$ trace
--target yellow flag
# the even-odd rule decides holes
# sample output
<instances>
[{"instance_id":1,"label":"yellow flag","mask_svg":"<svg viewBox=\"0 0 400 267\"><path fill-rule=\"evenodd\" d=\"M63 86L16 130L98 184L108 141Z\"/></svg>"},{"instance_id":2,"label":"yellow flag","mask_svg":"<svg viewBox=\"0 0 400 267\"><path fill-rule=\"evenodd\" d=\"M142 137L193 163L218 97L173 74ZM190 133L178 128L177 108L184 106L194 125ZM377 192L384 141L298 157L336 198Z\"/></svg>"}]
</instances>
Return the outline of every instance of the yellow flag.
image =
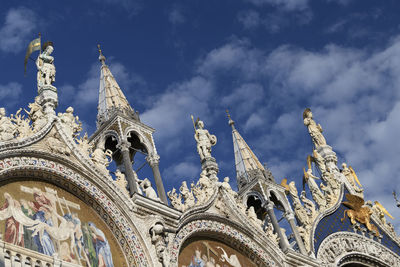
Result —
<instances>
[{"instance_id":1,"label":"yellow flag","mask_svg":"<svg viewBox=\"0 0 400 267\"><path fill-rule=\"evenodd\" d=\"M25 58L24 63L24 72L26 75L26 67L28 60L28 59L32 53L32 52L40 50L41 45L41 41L40 37L35 39L30 42L27 49Z\"/></svg>"}]
</instances>

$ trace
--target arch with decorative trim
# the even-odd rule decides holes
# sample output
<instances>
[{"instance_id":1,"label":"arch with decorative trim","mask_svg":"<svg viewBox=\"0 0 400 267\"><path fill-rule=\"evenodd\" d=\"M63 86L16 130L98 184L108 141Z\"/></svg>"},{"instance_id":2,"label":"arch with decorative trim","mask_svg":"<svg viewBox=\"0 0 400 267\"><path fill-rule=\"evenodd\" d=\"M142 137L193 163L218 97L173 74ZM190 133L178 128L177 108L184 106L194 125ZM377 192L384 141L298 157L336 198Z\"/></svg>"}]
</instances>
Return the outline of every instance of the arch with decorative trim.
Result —
<instances>
[{"instance_id":1,"label":"arch with decorative trim","mask_svg":"<svg viewBox=\"0 0 400 267\"><path fill-rule=\"evenodd\" d=\"M53 184L71 193L88 205L97 213L108 226L110 230L118 241L122 251L130 265L135 264L142 266L151 266L152 261L149 250L135 224L125 212L126 208L119 205L124 202L114 200L112 194L108 194L97 185L95 181L78 172L58 161L51 160L44 157L36 157L31 154L28 156L23 155L10 157L2 157L0 160L0 183L4 184L18 180L22 180L26 179L42 181Z\"/></svg>"},{"instance_id":2,"label":"arch with decorative trim","mask_svg":"<svg viewBox=\"0 0 400 267\"><path fill-rule=\"evenodd\" d=\"M235 227L218 221L202 219L198 219L189 222L182 226L177 233L170 246L171 256L170 260L172 265L170 266L178 266L178 258L182 248L185 243L190 241L191 238L205 236L211 237L218 241L219 241L228 245L242 253L257 264L263 266L282 266L278 258L274 260L271 255L261 248L260 244L256 243L252 238Z\"/></svg>"}]
</instances>

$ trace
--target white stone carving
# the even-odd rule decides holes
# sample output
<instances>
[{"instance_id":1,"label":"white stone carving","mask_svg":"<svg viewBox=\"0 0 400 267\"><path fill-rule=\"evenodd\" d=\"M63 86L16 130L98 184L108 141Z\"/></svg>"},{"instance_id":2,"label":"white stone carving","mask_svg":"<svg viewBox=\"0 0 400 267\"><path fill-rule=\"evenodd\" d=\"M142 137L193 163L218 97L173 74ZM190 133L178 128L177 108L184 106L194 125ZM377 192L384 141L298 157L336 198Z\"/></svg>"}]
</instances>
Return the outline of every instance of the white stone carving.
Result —
<instances>
[{"instance_id":1,"label":"white stone carving","mask_svg":"<svg viewBox=\"0 0 400 267\"><path fill-rule=\"evenodd\" d=\"M154 245L156 252L158 260L162 265L164 267L169 266L169 258L167 253L167 241L166 239L167 235L165 231L165 228L163 224L159 222L157 222L149 230L151 238L151 243Z\"/></svg>"},{"instance_id":2,"label":"white stone carving","mask_svg":"<svg viewBox=\"0 0 400 267\"><path fill-rule=\"evenodd\" d=\"M58 116L60 120L64 127L65 132L66 130L67 135L71 136L75 138L82 129L82 124L79 120L79 116L74 116L73 113L74 109L72 107L68 107L65 113L59 113Z\"/></svg>"},{"instance_id":3,"label":"white stone carving","mask_svg":"<svg viewBox=\"0 0 400 267\"><path fill-rule=\"evenodd\" d=\"M5 109L6 108L0 108L0 141L7 141L13 139L15 136L17 131L16 127L17 126L13 124L11 119L10 118L6 116Z\"/></svg>"},{"instance_id":4,"label":"white stone carving","mask_svg":"<svg viewBox=\"0 0 400 267\"><path fill-rule=\"evenodd\" d=\"M45 142L48 148L51 152L63 155L69 156L71 155L71 151L61 139L60 134L59 136L58 132L53 131L53 133L49 134Z\"/></svg>"},{"instance_id":5,"label":"white stone carving","mask_svg":"<svg viewBox=\"0 0 400 267\"><path fill-rule=\"evenodd\" d=\"M248 210L247 215L251 223L252 223L256 226L262 229L263 223L260 219L258 219L253 206L250 206Z\"/></svg>"},{"instance_id":6,"label":"white stone carving","mask_svg":"<svg viewBox=\"0 0 400 267\"><path fill-rule=\"evenodd\" d=\"M234 200L237 199L238 193L233 190L232 189L229 183L229 177L225 177L223 182L221 183L220 184L221 188L223 188Z\"/></svg>"},{"instance_id":7,"label":"white stone carving","mask_svg":"<svg viewBox=\"0 0 400 267\"><path fill-rule=\"evenodd\" d=\"M147 178L146 177L143 181L139 181L139 183L141 187L143 192L146 196L147 197L154 200L159 201L161 200L158 197L156 192L153 188L149 179Z\"/></svg>"},{"instance_id":8,"label":"white stone carving","mask_svg":"<svg viewBox=\"0 0 400 267\"><path fill-rule=\"evenodd\" d=\"M171 205L176 209L182 211L183 207L181 195L177 193L175 188L174 188L166 194L168 195L168 196L171 202Z\"/></svg>"},{"instance_id":9,"label":"white stone carving","mask_svg":"<svg viewBox=\"0 0 400 267\"><path fill-rule=\"evenodd\" d=\"M33 133L37 132L44 127L47 123L47 117L44 113L42 106L39 104L40 100L39 96L36 96L34 102L29 104L28 106L30 110L31 111L27 111L27 113L30 118L32 122Z\"/></svg>"},{"instance_id":10,"label":"white stone carving","mask_svg":"<svg viewBox=\"0 0 400 267\"><path fill-rule=\"evenodd\" d=\"M352 173L351 169L347 165L346 163L342 163L342 168L341 172L347 179L353 188L356 192L358 194L362 197L363 197L363 189L357 186L355 177L353 176L356 175Z\"/></svg>"},{"instance_id":11,"label":"white stone carving","mask_svg":"<svg viewBox=\"0 0 400 267\"><path fill-rule=\"evenodd\" d=\"M109 172L107 168L112 160L112 151L108 149L105 151L98 145L92 154L92 160L94 164L98 167L98 169L102 171L103 175L109 176Z\"/></svg>"},{"instance_id":12,"label":"white stone carving","mask_svg":"<svg viewBox=\"0 0 400 267\"><path fill-rule=\"evenodd\" d=\"M195 199L192 192L187 186L187 185L186 181L183 181L181 185L180 190L182 197L183 202L182 211L185 211L195 205Z\"/></svg>"},{"instance_id":13,"label":"white stone carving","mask_svg":"<svg viewBox=\"0 0 400 267\"><path fill-rule=\"evenodd\" d=\"M206 158L211 156L211 147L215 145L217 143L217 139L215 135L211 135L208 131L208 130L204 129L204 125L203 121L198 121L197 124L198 128L195 131L195 133L194 137L197 143L197 150L201 160L202 161Z\"/></svg>"},{"instance_id":14,"label":"white stone carving","mask_svg":"<svg viewBox=\"0 0 400 267\"><path fill-rule=\"evenodd\" d=\"M86 132L85 135L79 139L77 139L78 146L82 153L88 157L90 157L90 155L92 152L92 148L93 148L91 143L89 143L88 136Z\"/></svg>"},{"instance_id":15,"label":"white stone carving","mask_svg":"<svg viewBox=\"0 0 400 267\"><path fill-rule=\"evenodd\" d=\"M304 110L303 115L304 124L308 129L310 135L315 146L316 147L323 146L327 144L325 139L323 135L322 134L323 131L321 125L316 123L313 119L312 111L308 108Z\"/></svg>"},{"instance_id":16,"label":"white stone carving","mask_svg":"<svg viewBox=\"0 0 400 267\"><path fill-rule=\"evenodd\" d=\"M38 70L37 77L37 82L38 88L39 88L45 85L51 85L54 83L56 70L54 64L54 59L51 55L54 49L52 45L47 45L47 46L44 50L38 57L36 61L36 65Z\"/></svg>"},{"instance_id":17,"label":"white stone carving","mask_svg":"<svg viewBox=\"0 0 400 267\"><path fill-rule=\"evenodd\" d=\"M347 255L365 255L382 263L382 262L390 266L400 266L400 257L382 245L375 241L366 237L357 234L346 232L340 232L329 235L325 240L323 240L318 250L317 258L326 266L337 266L340 260Z\"/></svg>"},{"instance_id":18,"label":"white stone carving","mask_svg":"<svg viewBox=\"0 0 400 267\"><path fill-rule=\"evenodd\" d=\"M312 194L312 196L314 200L318 205L320 210L323 209L325 209L326 204L326 200L324 196L319 187L315 181L316 179L320 179L312 174L312 169L309 168L304 174L304 177L307 183Z\"/></svg>"},{"instance_id":19,"label":"white stone carving","mask_svg":"<svg viewBox=\"0 0 400 267\"><path fill-rule=\"evenodd\" d=\"M118 169L117 169L115 173L116 178L115 181L116 184L122 191L123 192L129 196L129 191L128 193L127 187L128 183L124 174Z\"/></svg>"},{"instance_id":20,"label":"white stone carving","mask_svg":"<svg viewBox=\"0 0 400 267\"><path fill-rule=\"evenodd\" d=\"M14 116L12 113L11 117L11 121L14 122L17 128L17 139L20 140L31 135L32 135L33 132L31 127L30 124L30 120L22 115L21 114L22 108L20 108L16 113Z\"/></svg>"}]
</instances>

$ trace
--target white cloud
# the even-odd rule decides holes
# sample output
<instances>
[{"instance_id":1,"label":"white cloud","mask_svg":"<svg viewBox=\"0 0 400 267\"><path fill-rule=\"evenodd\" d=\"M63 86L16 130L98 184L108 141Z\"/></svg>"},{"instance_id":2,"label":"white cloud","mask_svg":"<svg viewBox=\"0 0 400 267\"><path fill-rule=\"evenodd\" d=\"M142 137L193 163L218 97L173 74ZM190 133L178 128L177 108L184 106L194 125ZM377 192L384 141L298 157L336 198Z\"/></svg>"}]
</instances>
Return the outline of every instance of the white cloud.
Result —
<instances>
[{"instance_id":1,"label":"white cloud","mask_svg":"<svg viewBox=\"0 0 400 267\"><path fill-rule=\"evenodd\" d=\"M4 85L0 85L0 100L7 99L4 104L6 107L10 107L14 105L22 94L22 85L16 82L11 82L9 83Z\"/></svg>"},{"instance_id":2,"label":"white cloud","mask_svg":"<svg viewBox=\"0 0 400 267\"><path fill-rule=\"evenodd\" d=\"M249 29L254 28L259 26L263 21L260 16L259 12L252 10L247 10L242 12L241 11L238 15L238 19L240 23L241 22L244 27L245 28Z\"/></svg>"},{"instance_id":3,"label":"white cloud","mask_svg":"<svg viewBox=\"0 0 400 267\"><path fill-rule=\"evenodd\" d=\"M145 123L159 130L155 136L158 142L168 142L165 150L178 149L184 139L176 137L185 133L193 137L193 127L190 121L190 114L204 118L209 115L209 100L212 95L214 89L213 84L206 79L200 76L196 76L189 80L171 85L163 95L151 97L157 99L152 104L145 112L141 114L141 120Z\"/></svg>"},{"instance_id":4,"label":"white cloud","mask_svg":"<svg viewBox=\"0 0 400 267\"><path fill-rule=\"evenodd\" d=\"M163 171L163 177L168 177L168 180L186 180L187 182L196 181L198 180L198 177L201 171L201 167L200 164L195 164L191 162L184 161L174 165L172 165L167 168Z\"/></svg>"},{"instance_id":5,"label":"white cloud","mask_svg":"<svg viewBox=\"0 0 400 267\"><path fill-rule=\"evenodd\" d=\"M248 0L246 1L250 2L255 5L259 6L266 5L270 5L275 6L284 10L291 11L300 10L304 10L308 8L309 6L309 0Z\"/></svg>"},{"instance_id":6,"label":"white cloud","mask_svg":"<svg viewBox=\"0 0 400 267\"><path fill-rule=\"evenodd\" d=\"M26 48L29 42L38 35L33 33L36 29L38 24L38 20L36 14L31 10L24 7L10 9L6 14L4 23L0 29L0 49L4 52L19 53L22 49Z\"/></svg>"},{"instance_id":7,"label":"white cloud","mask_svg":"<svg viewBox=\"0 0 400 267\"><path fill-rule=\"evenodd\" d=\"M185 18L183 13L181 9L177 7L173 7L168 14L168 20L174 25L181 24L185 22Z\"/></svg>"}]
</instances>

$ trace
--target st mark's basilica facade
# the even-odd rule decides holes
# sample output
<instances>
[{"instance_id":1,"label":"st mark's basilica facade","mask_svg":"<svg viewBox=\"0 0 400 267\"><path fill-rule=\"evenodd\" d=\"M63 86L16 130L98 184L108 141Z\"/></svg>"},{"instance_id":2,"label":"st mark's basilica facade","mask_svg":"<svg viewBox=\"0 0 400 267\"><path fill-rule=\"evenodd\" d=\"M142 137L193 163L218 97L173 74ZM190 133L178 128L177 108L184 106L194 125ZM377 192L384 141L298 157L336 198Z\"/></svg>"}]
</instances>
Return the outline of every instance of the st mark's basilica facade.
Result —
<instances>
[{"instance_id":1,"label":"st mark's basilica facade","mask_svg":"<svg viewBox=\"0 0 400 267\"><path fill-rule=\"evenodd\" d=\"M218 140L206 129L202 121L195 121L195 136L202 172L194 183L183 182L180 188L165 192L159 168L159 158L153 138L154 129L140 121L139 113L133 110L110 71L100 49L100 83L96 131L90 136L81 133L81 125L71 106L63 113L55 114L58 103L57 89L54 85L55 71L52 43L46 43L36 61L38 86L38 96L25 108L7 116L4 108L0 108L0 266L59 266L114 267L141 266L232 267L271 266L400 266L400 240L385 216L391 216L379 202L364 201L364 189L351 166L337 162L337 155L324 138L321 126L315 122L311 109L304 110L303 119L315 147L308 157L304 175L305 190L299 192L300 186L291 181L276 181L272 173L262 165L236 128L233 119L228 116L232 134L237 178L238 192L231 189L228 177L219 177L217 160L211 156L211 148ZM152 182L137 175L131 166L136 153L144 154L153 174ZM111 177L109 165L112 160L117 168Z\"/></svg>"}]
</instances>

